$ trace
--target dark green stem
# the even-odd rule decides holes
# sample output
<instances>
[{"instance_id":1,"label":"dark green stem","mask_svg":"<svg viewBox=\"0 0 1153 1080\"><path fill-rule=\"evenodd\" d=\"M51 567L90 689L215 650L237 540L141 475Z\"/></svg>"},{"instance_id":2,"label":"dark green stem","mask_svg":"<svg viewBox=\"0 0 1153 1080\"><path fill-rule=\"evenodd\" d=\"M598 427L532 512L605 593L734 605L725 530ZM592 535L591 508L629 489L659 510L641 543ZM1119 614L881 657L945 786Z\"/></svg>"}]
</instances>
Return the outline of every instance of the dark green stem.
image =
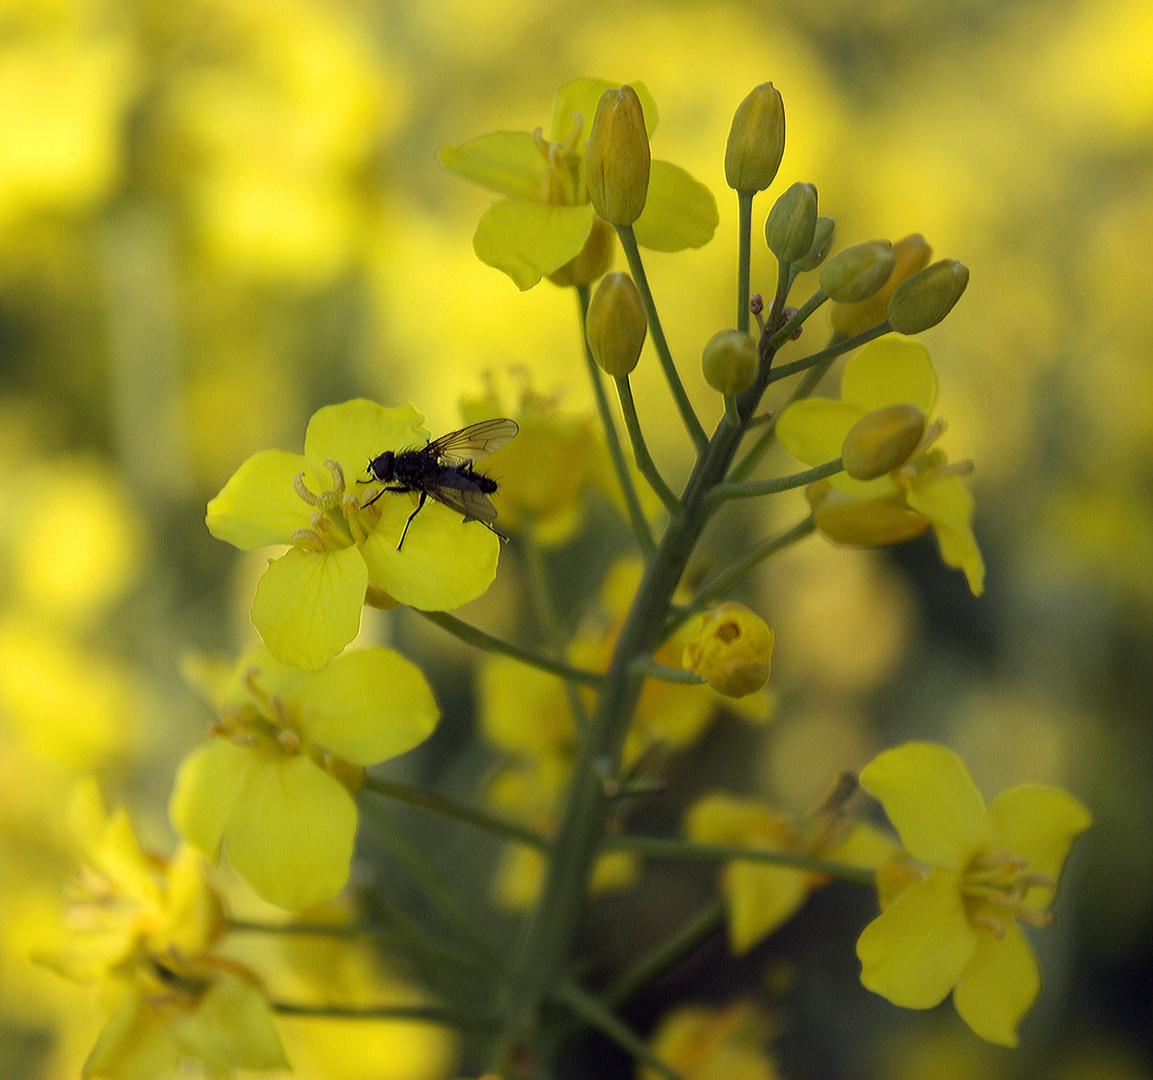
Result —
<instances>
[{"instance_id":1,"label":"dark green stem","mask_svg":"<svg viewBox=\"0 0 1153 1080\"><path fill-rule=\"evenodd\" d=\"M499 818L479 808L460 803L437 793L414 788L385 778L366 774L362 784L362 790L393 799L437 814L475 826L496 836L540 850L547 850L551 842L545 837L516 823Z\"/></svg>"},{"instance_id":2,"label":"dark green stem","mask_svg":"<svg viewBox=\"0 0 1153 1080\"><path fill-rule=\"evenodd\" d=\"M599 686L605 678L602 674L575 667L565 662L527 650L489 634L443 611L428 611L412 608L420 615L470 645L488 652L506 656L582 685Z\"/></svg>"},{"instance_id":3,"label":"dark green stem","mask_svg":"<svg viewBox=\"0 0 1153 1080\"><path fill-rule=\"evenodd\" d=\"M672 395L688 432L699 454L703 453L709 442L708 437L697 416L685 390L667 343L640 255L632 225L615 227L626 255L632 275L642 296L654 345Z\"/></svg>"},{"instance_id":4,"label":"dark green stem","mask_svg":"<svg viewBox=\"0 0 1153 1080\"><path fill-rule=\"evenodd\" d=\"M707 507L710 511L724 501L775 494L801 487L844 471L842 462L839 458L802 472L768 480L740 483L724 483L716 485L712 490L706 503Z\"/></svg>"},{"instance_id":5,"label":"dark green stem","mask_svg":"<svg viewBox=\"0 0 1153 1080\"><path fill-rule=\"evenodd\" d=\"M440 1006L424 1005L399 1005L353 1006L300 1004L274 1000L269 1003L273 1010L280 1015L328 1019L397 1020L451 1027L463 1030L491 1033L497 1029L497 1022L492 1018L480 1017L463 1011Z\"/></svg>"},{"instance_id":6,"label":"dark green stem","mask_svg":"<svg viewBox=\"0 0 1153 1080\"><path fill-rule=\"evenodd\" d=\"M693 671L679 668L674 668L660 663L647 656L641 656L631 664L631 673L669 683L687 685L702 685L707 681Z\"/></svg>"},{"instance_id":7,"label":"dark green stem","mask_svg":"<svg viewBox=\"0 0 1153 1080\"><path fill-rule=\"evenodd\" d=\"M788 364L782 365L774 370L769 381L771 383L836 358L838 356L855 349L889 332L891 328L887 321L848 339L844 339L818 352Z\"/></svg>"},{"instance_id":8,"label":"dark green stem","mask_svg":"<svg viewBox=\"0 0 1153 1080\"><path fill-rule=\"evenodd\" d=\"M750 313L749 304L750 292L751 235L752 205L755 192L738 191L738 209L739 213L738 234L737 329L745 333L749 331Z\"/></svg>"},{"instance_id":9,"label":"dark green stem","mask_svg":"<svg viewBox=\"0 0 1153 1080\"><path fill-rule=\"evenodd\" d=\"M640 425L628 376L615 378L618 393L627 431L629 435L637 465L643 475L671 515L679 516L682 510L679 500L660 474L647 448Z\"/></svg>"},{"instance_id":10,"label":"dark green stem","mask_svg":"<svg viewBox=\"0 0 1153 1080\"><path fill-rule=\"evenodd\" d=\"M587 285L577 286L582 341L589 377L611 458L621 486L632 527L646 558L650 557L655 548L655 543L632 479L619 437L601 377L602 373L593 356L587 340L586 321L591 292Z\"/></svg>"}]
</instances>

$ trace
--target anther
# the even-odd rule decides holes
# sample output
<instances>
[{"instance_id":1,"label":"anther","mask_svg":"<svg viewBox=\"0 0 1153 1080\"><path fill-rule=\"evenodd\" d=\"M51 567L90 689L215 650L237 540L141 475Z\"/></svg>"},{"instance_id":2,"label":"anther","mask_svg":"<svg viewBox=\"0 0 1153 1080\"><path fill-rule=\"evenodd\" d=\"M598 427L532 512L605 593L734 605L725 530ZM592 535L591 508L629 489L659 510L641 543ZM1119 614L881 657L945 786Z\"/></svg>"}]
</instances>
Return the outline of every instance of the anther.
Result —
<instances>
[{"instance_id":1,"label":"anther","mask_svg":"<svg viewBox=\"0 0 1153 1080\"><path fill-rule=\"evenodd\" d=\"M1007 928L1005 923L985 913L974 915L970 920L973 925L983 927L990 930L998 940L1002 940L1006 936Z\"/></svg>"},{"instance_id":2,"label":"anther","mask_svg":"<svg viewBox=\"0 0 1153 1080\"><path fill-rule=\"evenodd\" d=\"M298 529L290 533L290 540L295 547L301 550L316 553L323 553L326 549L320 536L311 529Z\"/></svg>"},{"instance_id":3,"label":"anther","mask_svg":"<svg viewBox=\"0 0 1153 1080\"><path fill-rule=\"evenodd\" d=\"M312 493L305 484L305 474L302 470L294 477L293 486L299 497L311 506L315 506L317 502L317 496Z\"/></svg>"},{"instance_id":4,"label":"anther","mask_svg":"<svg viewBox=\"0 0 1153 1080\"><path fill-rule=\"evenodd\" d=\"M289 729L281 729L277 735L277 742L287 751L291 753L299 752L302 744L302 741L299 735Z\"/></svg>"},{"instance_id":5,"label":"anther","mask_svg":"<svg viewBox=\"0 0 1153 1080\"><path fill-rule=\"evenodd\" d=\"M334 460L329 459L324 462L325 466L329 471L333 480L333 490L339 493L343 493L346 487L345 474L340 464Z\"/></svg>"}]
</instances>

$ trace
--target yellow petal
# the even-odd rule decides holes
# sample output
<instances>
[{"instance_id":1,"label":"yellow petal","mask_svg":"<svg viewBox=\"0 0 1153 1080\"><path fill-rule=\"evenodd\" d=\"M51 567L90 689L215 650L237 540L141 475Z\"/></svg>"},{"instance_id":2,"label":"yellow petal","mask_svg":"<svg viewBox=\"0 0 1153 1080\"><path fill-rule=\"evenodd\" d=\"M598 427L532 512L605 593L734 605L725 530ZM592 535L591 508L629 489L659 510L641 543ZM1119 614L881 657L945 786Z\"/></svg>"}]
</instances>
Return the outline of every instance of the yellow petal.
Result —
<instances>
[{"instance_id":1,"label":"yellow petal","mask_svg":"<svg viewBox=\"0 0 1153 1080\"><path fill-rule=\"evenodd\" d=\"M849 360L842 375L841 392L842 400L858 406L866 413L895 403L907 403L916 406L927 416L931 414L937 400L937 380L927 350L917 342L893 337L886 337L867 344Z\"/></svg>"},{"instance_id":2,"label":"yellow petal","mask_svg":"<svg viewBox=\"0 0 1153 1080\"><path fill-rule=\"evenodd\" d=\"M595 214L592 205L560 206L519 199L505 198L494 204L482 216L473 239L474 252L481 261L507 274L522 291L532 287L544 276L552 273L579 254L590 234Z\"/></svg>"},{"instance_id":3,"label":"yellow petal","mask_svg":"<svg viewBox=\"0 0 1153 1080\"><path fill-rule=\"evenodd\" d=\"M170 819L179 835L214 861L218 860L221 841L241 792L248 781L249 772L255 759L250 748L238 745L225 738L214 738L187 756L178 769L169 806Z\"/></svg>"},{"instance_id":4,"label":"yellow petal","mask_svg":"<svg viewBox=\"0 0 1153 1080\"><path fill-rule=\"evenodd\" d=\"M82 1077L104 1078L143 1078L165 1076L176 1068L180 1055L180 1050L167 1017L153 1008L136 993L130 993L120 1003L101 1032L82 1069Z\"/></svg>"},{"instance_id":5,"label":"yellow petal","mask_svg":"<svg viewBox=\"0 0 1153 1080\"><path fill-rule=\"evenodd\" d=\"M728 913L730 944L735 955L741 955L783 923L799 909L807 897L813 880L812 875L800 871L745 862L727 863L722 882Z\"/></svg>"},{"instance_id":6,"label":"yellow petal","mask_svg":"<svg viewBox=\"0 0 1153 1080\"><path fill-rule=\"evenodd\" d=\"M907 743L881 753L860 774L861 786L881 802L909 853L927 865L963 871L975 853L988 850L992 833L983 799L959 757L945 746L927 743Z\"/></svg>"},{"instance_id":7,"label":"yellow petal","mask_svg":"<svg viewBox=\"0 0 1153 1080\"><path fill-rule=\"evenodd\" d=\"M326 487L331 486L331 475L324 465L325 460L335 460L343 467L348 490L358 492L356 481L367 476L366 467L369 461L390 448L394 451L423 446L429 439L429 432L422 426L424 417L409 403L387 408L367 399L356 399L320 408L310 419L305 436L305 456L313 470Z\"/></svg>"},{"instance_id":8,"label":"yellow petal","mask_svg":"<svg viewBox=\"0 0 1153 1080\"><path fill-rule=\"evenodd\" d=\"M673 252L702 247L712 239L719 221L719 214L713 193L684 170L667 162L655 160L651 162L647 195L643 211L633 225L638 245L654 251Z\"/></svg>"},{"instance_id":9,"label":"yellow petal","mask_svg":"<svg viewBox=\"0 0 1153 1080\"><path fill-rule=\"evenodd\" d=\"M528 200L539 199L547 165L531 134L527 132L498 132L474 139L458 147L444 146L438 152L438 159L446 169L478 185L506 196Z\"/></svg>"},{"instance_id":10,"label":"yellow petal","mask_svg":"<svg viewBox=\"0 0 1153 1080\"><path fill-rule=\"evenodd\" d=\"M214 1068L229 1070L234 1067L249 1070L264 1070L287 1067L288 1063L269 1004L262 990L245 979L227 973L222 975L206 993L195 1010L180 1019L176 1026L176 1037L187 1055Z\"/></svg>"},{"instance_id":11,"label":"yellow petal","mask_svg":"<svg viewBox=\"0 0 1153 1080\"><path fill-rule=\"evenodd\" d=\"M786 408L779 419L776 431L781 444L797 459L807 464L815 466L838 458L845 438L851 428L865 413L856 405L820 398L811 398L795 402Z\"/></svg>"},{"instance_id":12,"label":"yellow petal","mask_svg":"<svg viewBox=\"0 0 1153 1080\"><path fill-rule=\"evenodd\" d=\"M309 679L298 698L291 703L299 708L303 734L310 741L348 762L365 766L389 759L424 741L435 727L439 714L432 692L419 668L397 653L380 647L343 653Z\"/></svg>"},{"instance_id":13,"label":"yellow petal","mask_svg":"<svg viewBox=\"0 0 1153 1080\"><path fill-rule=\"evenodd\" d=\"M891 545L920 536L930 528L930 520L908 509L903 496L896 492L884 498L854 499L828 481L821 481L805 490L813 510L816 523L821 533L834 543L875 547Z\"/></svg>"},{"instance_id":14,"label":"yellow petal","mask_svg":"<svg viewBox=\"0 0 1153 1080\"><path fill-rule=\"evenodd\" d=\"M1062 789L1039 785L1022 785L1002 792L990 802L988 811L994 834L993 847L998 850L1005 850L1028 863L1030 871L1042 874L1057 882L1073 840L1093 822L1089 811L1074 797ZM1052 889L1032 888L1026 900L1030 907L1043 911L1052 898Z\"/></svg>"},{"instance_id":15,"label":"yellow petal","mask_svg":"<svg viewBox=\"0 0 1153 1080\"><path fill-rule=\"evenodd\" d=\"M245 551L275 544L288 543L291 532L307 526L311 509L294 490L294 477L307 467L303 456L278 450L261 451L246 460L207 507L206 524L212 535Z\"/></svg>"},{"instance_id":16,"label":"yellow petal","mask_svg":"<svg viewBox=\"0 0 1153 1080\"><path fill-rule=\"evenodd\" d=\"M308 758L300 755L268 756L255 762L238 800L225 840L229 862L263 899L285 908L304 908L335 897L347 881L357 822L355 805L347 790Z\"/></svg>"},{"instance_id":17,"label":"yellow petal","mask_svg":"<svg viewBox=\"0 0 1153 1080\"><path fill-rule=\"evenodd\" d=\"M977 947L954 990L953 1000L958 1013L978 1036L994 1043L1010 1047L1017 1046L1016 1026L1037 998L1041 983L1039 971L1033 953L1020 928L1009 919L1004 937L999 939L990 933L980 933Z\"/></svg>"},{"instance_id":18,"label":"yellow petal","mask_svg":"<svg viewBox=\"0 0 1153 1080\"><path fill-rule=\"evenodd\" d=\"M979 596L983 592L984 562L971 527L974 507L972 495L961 476L951 475L939 480L934 479L931 472L914 480L907 493L907 501L910 508L931 520L945 565L964 571L973 596Z\"/></svg>"},{"instance_id":19,"label":"yellow petal","mask_svg":"<svg viewBox=\"0 0 1153 1080\"><path fill-rule=\"evenodd\" d=\"M500 547L500 539L479 521L462 521L460 513L430 499L412 522L401 549L397 550L407 520L417 506L410 496L386 494L377 503L381 511L381 519L361 549L372 582L401 603L424 610L445 610L455 608L483 594L495 577Z\"/></svg>"},{"instance_id":20,"label":"yellow petal","mask_svg":"<svg viewBox=\"0 0 1153 1080\"><path fill-rule=\"evenodd\" d=\"M350 546L339 550L314 553L293 548L270 565L258 583L251 611L251 620L273 656L281 662L316 671L343 649L357 635L369 572L357 547Z\"/></svg>"},{"instance_id":21,"label":"yellow petal","mask_svg":"<svg viewBox=\"0 0 1153 1080\"><path fill-rule=\"evenodd\" d=\"M865 928L857 942L857 954L862 963L861 981L864 986L900 1006L911 1008L928 1008L938 1004L955 984L977 948L977 935L968 922L959 890L960 875L951 871L933 870L927 877L904 890L882 914Z\"/></svg>"},{"instance_id":22,"label":"yellow petal","mask_svg":"<svg viewBox=\"0 0 1153 1080\"><path fill-rule=\"evenodd\" d=\"M552 124L552 140L564 142L568 140L577 121L578 115L582 123L578 144L582 144L587 137L601 96L608 90L619 88L623 84L602 78L580 77L561 87L557 93ZM656 128L658 120L656 105L645 84L638 82L628 83L636 93L641 104L645 127L650 138Z\"/></svg>"}]
</instances>

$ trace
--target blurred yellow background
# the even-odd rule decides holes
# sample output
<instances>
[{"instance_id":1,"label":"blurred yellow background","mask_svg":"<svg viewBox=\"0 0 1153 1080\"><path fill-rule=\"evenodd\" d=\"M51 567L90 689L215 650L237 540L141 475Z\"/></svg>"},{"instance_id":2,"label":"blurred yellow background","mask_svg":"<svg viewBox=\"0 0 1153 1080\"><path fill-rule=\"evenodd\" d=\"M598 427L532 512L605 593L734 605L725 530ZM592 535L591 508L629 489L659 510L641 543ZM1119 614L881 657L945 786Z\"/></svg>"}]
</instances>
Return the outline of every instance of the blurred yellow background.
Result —
<instances>
[{"instance_id":1,"label":"blurred yellow background","mask_svg":"<svg viewBox=\"0 0 1153 1080\"><path fill-rule=\"evenodd\" d=\"M815 538L765 569L754 593L777 638L778 717L748 783L785 805L807 805L839 767L857 768L881 747L911 737L940 739L961 752L986 795L1024 779L1064 784L1096 815L1070 865L1056 925L1038 939L1047 985L1015 1056L976 1045L950 1013L927 1017L878 1009L854 980L853 923L839 930L838 989L805 968L828 958L801 929L759 959L789 955L797 985L781 999L783 1075L1148 1077L1153 974L1153 303L1153 6L1146 0L906 0L749 3L280 0L2 0L0 37L0 1074L18 1077L76 1076L100 1012L83 993L27 961L73 867L60 807L75 777L95 770L114 800L127 801L148 844L171 850L165 807L173 766L209 720L177 672L187 650L231 653L252 636L245 617L258 564L207 537L203 507L247 455L270 446L298 450L312 410L357 395L417 405L434 434L459 426L458 400L479 391L484 373L560 396L566 409L591 409L572 295L545 282L525 294L474 257L469 240L490 196L441 170L434 151L491 131L548 127L556 87L581 74L645 81L661 109L653 154L682 165L717 194L722 225L704 250L645 258L671 347L707 427L722 410L699 373L700 346L734 317L736 200L723 184L723 146L734 107L754 85L771 79L784 96L789 138L776 185L754 205L753 289L772 294L773 268L758 232L774 196L795 180L813 182L843 244L916 232L971 269L971 286L950 318L923 336L937 363L950 455L975 460L976 531L990 569L980 601L923 541L884 554L832 549ZM688 449L648 347L634 381L650 447L671 479L688 473ZM796 521L804 504L745 509L711 539L715 552ZM413 625L403 641L441 693L468 658ZM500 624L515 592L501 581L475 617ZM786 359L820 347L828 317L819 313ZM385 1076L375 1059L347 1076Z\"/></svg>"}]
</instances>

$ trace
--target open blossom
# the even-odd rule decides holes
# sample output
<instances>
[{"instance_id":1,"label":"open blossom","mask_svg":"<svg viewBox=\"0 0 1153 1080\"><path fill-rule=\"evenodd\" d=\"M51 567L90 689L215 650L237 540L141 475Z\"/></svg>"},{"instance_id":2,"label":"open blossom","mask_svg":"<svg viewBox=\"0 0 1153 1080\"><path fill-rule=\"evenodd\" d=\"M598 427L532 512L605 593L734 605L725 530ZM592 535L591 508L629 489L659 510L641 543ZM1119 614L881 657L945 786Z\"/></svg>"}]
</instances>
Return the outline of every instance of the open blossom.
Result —
<instances>
[{"instance_id":1,"label":"open blossom","mask_svg":"<svg viewBox=\"0 0 1153 1080\"><path fill-rule=\"evenodd\" d=\"M276 662L264 649L243 658L219 702L221 717L211 740L187 756L178 772L169 810L179 833L211 858L218 858L223 846L234 869L267 901L288 908L304 908L334 897L347 881L357 825L356 806L349 789L359 783L361 769L402 753L423 741L434 729L439 715L433 696L419 669L392 650L376 648L342 654L319 672L311 673Z\"/></svg>"},{"instance_id":2,"label":"open blossom","mask_svg":"<svg viewBox=\"0 0 1153 1080\"><path fill-rule=\"evenodd\" d=\"M580 78L559 88L550 136L546 139L541 127L532 132L498 132L476 138L458 147L443 147L438 157L448 170L503 196L483 214L474 237L474 248L480 260L507 274L523 291L547 275L560 285L591 284L609 267L613 242L610 225L598 217L590 201L585 170L585 146L601 95L621 85L605 79ZM653 160L644 209L634 226L639 245L655 250L673 252L702 246L711 239L719 218L713 194L683 170L667 162ZM656 107L643 84L633 83L650 137L656 125Z\"/></svg>"},{"instance_id":3,"label":"open blossom","mask_svg":"<svg viewBox=\"0 0 1153 1080\"><path fill-rule=\"evenodd\" d=\"M171 862L142 850L124 810L109 816L94 782L80 784L73 799L72 818L84 848L84 868L71 892L61 943L38 958L45 964L78 981L109 985L114 1009L84 1065L83 1075L118 1080L170 1075L184 1059L200 1062L216 1071L278 1069L288 1065L264 989L255 973L213 950L226 925L221 903L204 878L202 861L194 850L185 846Z\"/></svg>"},{"instance_id":4,"label":"open blossom","mask_svg":"<svg viewBox=\"0 0 1153 1080\"><path fill-rule=\"evenodd\" d=\"M863 480L841 473L811 485L806 493L812 507L817 528L833 542L869 546L883 546L909 540L933 528L945 564L963 570L974 596L983 592L984 563L972 531L973 499L964 478L972 470L969 462L950 464L934 442L945 426L940 422L926 423L925 436L904 463L875 479ZM921 411L927 421L937 401L937 379L926 350L916 342L888 338L869 343L849 360L842 376L841 400L812 398L795 402L782 413L776 430L781 442L799 460L815 466L838 458L850 429L869 414L896 404L907 404Z\"/></svg>"},{"instance_id":5,"label":"open blossom","mask_svg":"<svg viewBox=\"0 0 1153 1080\"><path fill-rule=\"evenodd\" d=\"M308 422L303 455L276 450L262 451L245 461L206 510L209 532L245 551L276 544L293 545L269 565L258 586L250 617L275 659L310 670L319 669L356 637L368 585L398 602L429 611L455 608L483 594L495 577L500 541L492 531L433 500L427 501L398 551L405 524L415 508L415 495L389 493L373 500L381 485L366 483L366 464L387 450L398 451L424 446L430 439L421 415L409 404L389 409L361 398L320 409Z\"/></svg>"},{"instance_id":6,"label":"open blossom","mask_svg":"<svg viewBox=\"0 0 1153 1080\"><path fill-rule=\"evenodd\" d=\"M917 868L903 862L880 874L883 911L861 934L857 946L864 986L907 1008L931 1008L951 992L959 1016L983 1039L1009 1047L1017 1044L1016 1026L1037 997L1041 982L1036 960L1018 922L1041 927L1053 920L1047 910L1055 892L1060 872L1073 840L1092 823L1089 813L1079 801L1059 788L1023 784L1003 792L986 805L960 759L945 746L911 742L882 753L860 773L860 786L880 800Z\"/></svg>"}]
</instances>

